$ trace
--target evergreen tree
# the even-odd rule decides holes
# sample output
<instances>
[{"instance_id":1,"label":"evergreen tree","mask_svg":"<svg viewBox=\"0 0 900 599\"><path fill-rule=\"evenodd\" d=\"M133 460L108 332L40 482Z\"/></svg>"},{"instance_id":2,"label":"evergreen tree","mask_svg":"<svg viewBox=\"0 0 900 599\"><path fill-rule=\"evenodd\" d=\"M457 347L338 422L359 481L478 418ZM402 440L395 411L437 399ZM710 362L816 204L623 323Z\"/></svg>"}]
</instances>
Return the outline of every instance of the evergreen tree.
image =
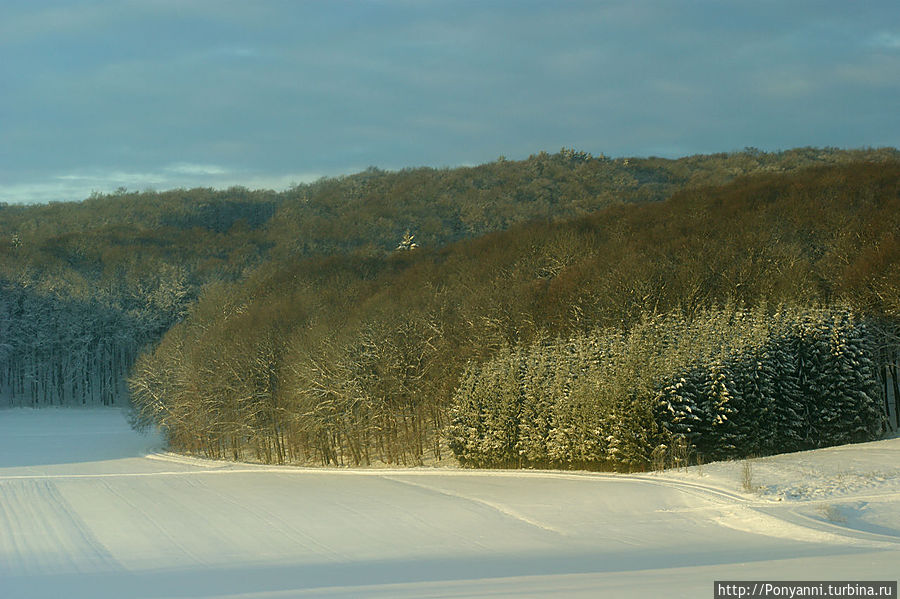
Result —
<instances>
[{"instance_id":1,"label":"evergreen tree","mask_svg":"<svg viewBox=\"0 0 900 599\"><path fill-rule=\"evenodd\" d=\"M522 387L522 408L518 433L517 450L524 463L535 466L545 466L549 463L548 442L550 437L553 405L550 383L553 371L552 348L542 344L532 345L523 357L521 364L520 378Z\"/></svg>"}]
</instances>

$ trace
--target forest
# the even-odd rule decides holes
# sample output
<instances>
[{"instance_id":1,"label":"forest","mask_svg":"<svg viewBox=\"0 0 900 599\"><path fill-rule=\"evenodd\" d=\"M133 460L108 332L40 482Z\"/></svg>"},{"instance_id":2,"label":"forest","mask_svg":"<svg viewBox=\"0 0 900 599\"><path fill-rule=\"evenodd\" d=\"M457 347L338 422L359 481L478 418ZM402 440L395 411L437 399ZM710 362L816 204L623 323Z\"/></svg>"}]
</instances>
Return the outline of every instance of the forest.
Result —
<instances>
[{"instance_id":1,"label":"forest","mask_svg":"<svg viewBox=\"0 0 900 599\"><path fill-rule=\"evenodd\" d=\"M294 187L284 192L203 189L99 194L80 203L0 207L0 304L0 402L9 405L130 404L135 426L160 426L173 449L215 458L332 465L421 464L453 459L470 466L640 470L685 462L773 453L871 439L900 425L897 387L900 250L896 237L900 199L900 153L893 150L800 149L770 154L756 150L679 159L609 159L571 150L459 169L369 170Z\"/></svg>"}]
</instances>

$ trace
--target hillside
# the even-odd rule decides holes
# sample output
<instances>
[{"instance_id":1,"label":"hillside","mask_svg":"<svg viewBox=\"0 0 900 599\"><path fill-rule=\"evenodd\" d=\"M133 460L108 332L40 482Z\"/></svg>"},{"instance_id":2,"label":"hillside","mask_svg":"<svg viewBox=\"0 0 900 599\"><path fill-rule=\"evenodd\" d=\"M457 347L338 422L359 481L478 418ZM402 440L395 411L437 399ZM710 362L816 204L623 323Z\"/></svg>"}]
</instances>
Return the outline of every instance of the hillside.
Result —
<instances>
[{"instance_id":1,"label":"hillside","mask_svg":"<svg viewBox=\"0 0 900 599\"><path fill-rule=\"evenodd\" d=\"M185 319L137 364L131 383L139 421L163 425L174 448L215 457L332 464L417 463L446 456L446 428L462 415L454 406L471 405L478 386L467 386L496 356L584 336L616 343L617 369L594 369L601 378L581 377L588 400L574 401L574 381L564 368L543 366L550 391L535 398L559 406L548 410L557 420L540 433L544 438L575 421L575 449L551 463L564 467L646 469L659 445L670 446L680 433L660 420L654 402L673 376L716 386L723 398L747 394L749 370L734 370L756 351L770 351L779 361L768 378L791 391L753 397L796 397L786 414L825 410L785 427L804 426L837 432L843 414L869 414L854 440L866 439L897 423L896 397L898 289L895 283L900 249L895 240L900 204L900 163L861 162L778 174L756 174L725 185L681 190L666 201L612 206L574 219L531 222L438 249L396 251L386 259L368 254L345 254L302 260L294 254L275 255L240 283L210 287ZM631 332L660 319L674 327L709 318L737 324L718 329L729 338L696 336L708 348L697 354L708 362L665 362L668 352L640 339L678 337L676 327L643 338ZM503 420L507 408L514 423L526 403L523 396L529 366L499 370L491 397L509 397L507 407L472 408ZM483 464L518 462L520 428L506 429L495 439L490 425L470 422L476 444L504 456ZM740 405L712 407L712 386L697 397L710 427ZM742 321L761 331L775 313L800 327L745 336ZM839 384L833 407L816 406L817 390L848 380L851 370L858 382ZM610 435L605 427L617 428L624 447L611 442L588 455L583 449ZM841 335L850 334L831 371L824 368ZM829 444L805 431L797 449ZM845 318L846 328L802 324ZM450 447L461 459L460 446L450 435ZM587 414L608 419L593 426Z\"/></svg>"},{"instance_id":2,"label":"hillside","mask_svg":"<svg viewBox=\"0 0 900 599\"><path fill-rule=\"evenodd\" d=\"M848 151L806 148L771 154L753 151L678 159L608 159L566 149L554 155L541 152L523 161L500 160L478 167L450 169L410 169L394 173L371 169L362 173L300 185L280 193L235 187L221 191L206 189L134 192L123 188L111 195L96 194L82 202L27 206L0 204L0 405L116 404L126 400L125 380L138 353L155 344L209 286L210 297L223 285L240 280L268 261L280 264L318 256L363 256L378 262L393 250L409 229L421 246L432 249L534 219L564 219L586 214L612 204L662 200L683 187L724 182L751 172L784 172L818 164L837 164L857 160L889 161L898 155L894 149Z\"/></svg>"},{"instance_id":3,"label":"hillside","mask_svg":"<svg viewBox=\"0 0 900 599\"><path fill-rule=\"evenodd\" d=\"M471 464L640 469L649 467L655 452L686 440L708 458L723 454L717 435L728 433L728 455L772 452L777 439L752 449L734 441L756 435L740 419L759 420L753 410L783 413L781 428L793 449L868 438L897 422L897 197L898 163L896 150L805 149L770 154L753 151L678 159L608 159L570 150L466 168L366 172L294 187L284 192L202 189L96 195L81 203L0 207L0 298L0 402L15 406L119 404L134 399L136 425L162 425L173 448L212 456L275 462L415 464L452 457ZM749 337L736 326L725 326L729 339L694 333L700 344L690 350L648 345L633 334L639 322L665 340L716 317L758 331ZM613 353L552 358L581 339L594 339ZM822 385L843 388L826 407L811 400ZM460 408L509 416L501 428ZM786 379L790 406L767 408ZM691 395L663 395L680 377L691 384ZM590 364L602 359L619 363L612 379ZM767 353L763 375L747 370L760 350ZM507 407L490 406L475 397L486 392L486 397L506 397ZM773 383L763 392L747 387L752 377ZM844 430L834 424L855 413L864 415ZM714 424L734 412L736 431ZM841 359L827 358L839 339ZM777 313L781 328L763 327ZM535 417L545 424L524 430Z\"/></svg>"}]
</instances>

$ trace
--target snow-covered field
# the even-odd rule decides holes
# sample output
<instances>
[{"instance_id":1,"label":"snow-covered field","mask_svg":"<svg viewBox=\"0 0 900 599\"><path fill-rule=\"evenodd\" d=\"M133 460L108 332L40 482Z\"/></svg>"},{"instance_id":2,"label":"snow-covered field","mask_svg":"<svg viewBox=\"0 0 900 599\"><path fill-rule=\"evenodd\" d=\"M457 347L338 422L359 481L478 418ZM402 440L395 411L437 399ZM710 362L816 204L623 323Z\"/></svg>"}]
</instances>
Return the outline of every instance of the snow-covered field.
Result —
<instances>
[{"instance_id":1,"label":"snow-covered field","mask_svg":"<svg viewBox=\"0 0 900 599\"><path fill-rule=\"evenodd\" d=\"M747 473L739 461L662 474L623 476L550 472L439 470L321 470L211 462L162 453L157 439L132 433L118 410L48 410L0 410L0 597L227 597L238 598L333 597L712 597L713 580L779 579L784 580L896 580L900 570L900 439L755 460ZM745 478L753 492L743 492Z\"/></svg>"}]
</instances>

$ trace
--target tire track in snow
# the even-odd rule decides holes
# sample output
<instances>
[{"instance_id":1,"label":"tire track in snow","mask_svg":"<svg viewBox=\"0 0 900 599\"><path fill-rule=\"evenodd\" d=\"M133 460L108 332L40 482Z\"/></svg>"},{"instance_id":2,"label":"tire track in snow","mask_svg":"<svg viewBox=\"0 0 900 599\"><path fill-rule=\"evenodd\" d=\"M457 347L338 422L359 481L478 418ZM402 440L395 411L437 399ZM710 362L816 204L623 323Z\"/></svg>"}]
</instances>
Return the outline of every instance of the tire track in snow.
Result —
<instances>
[{"instance_id":1,"label":"tire track in snow","mask_svg":"<svg viewBox=\"0 0 900 599\"><path fill-rule=\"evenodd\" d=\"M0 571L21 572L57 573L61 571L87 572L117 570L123 569L105 546L94 536L90 529L59 491L55 484L49 481L3 481L0 485Z\"/></svg>"},{"instance_id":2,"label":"tire track in snow","mask_svg":"<svg viewBox=\"0 0 900 599\"><path fill-rule=\"evenodd\" d=\"M619 475L614 478L621 480L632 480L679 490L689 495L726 504L746 504L751 502L748 498L740 494L715 487L686 481L664 478L659 478L648 475Z\"/></svg>"},{"instance_id":3,"label":"tire track in snow","mask_svg":"<svg viewBox=\"0 0 900 599\"><path fill-rule=\"evenodd\" d=\"M389 476L383 476L383 479L400 484L420 488L435 494L461 499L487 507L507 517L534 528L541 530L543 532L549 532L557 535L566 536L567 533L552 526L529 517L505 505L477 497L443 489L433 487L419 483L406 480L402 480Z\"/></svg>"},{"instance_id":4,"label":"tire track in snow","mask_svg":"<svg viewBox=\"0 0 900 599\"><path fill-rule=\"evenodd\" d=\"M900 537L886 534L867 531L850 527L820 519L803 512L802 508L811 504L805 502L801 505L788 505L784 507L787 514L777 515L763 507L762 512L788 522L793 525L829 534L856 541L861 541L878 546L887 547L895 547L900 544ZM818 501L814 503L822 505L837 502ZM772 506L773 511L778 509L782 506Z\"/></svg>"},{"instance_id":5,"label":"tire track in snow","mask_svg":"<svg viewBox=\"0 0 900 599\"><path fill-rule=\"evenodd\" d=\"M116 490L107 482L103 480L103 485L108 492L122 501L122 503L130 508L135 514L140 516L152 526L154 531L156 531L170 542L172 546L179 550L196 564L207 566L211 566L208 562L189 549L180 541L170 533L166 529L159 519L127 497L122 493Z\"/></svg>"},{"instance_id":6,"label":"tire track in snow","mask_svg":"<svg viewBox=\"0 0 900 599\"><path fill-rule=\"evenodd\" d=\"M823 522L798 511L801 506L819 503L832 503L838 500L852 500L858 498L851 496L798 503L784 503L767 500L753 500L745 496L716 487L685 481L637 475L627 475L620 478L640 481L680 490L688 494L714 501L718 505L662 511L700 511L711 510L718 511L720 515L711 517L720 525L737 530L779 538L844 545L848 541L860 542L880 547L886 547L900 543L900 539ZM875 495L880 498L897 494Z\"/></svg>"}]
</instances>

